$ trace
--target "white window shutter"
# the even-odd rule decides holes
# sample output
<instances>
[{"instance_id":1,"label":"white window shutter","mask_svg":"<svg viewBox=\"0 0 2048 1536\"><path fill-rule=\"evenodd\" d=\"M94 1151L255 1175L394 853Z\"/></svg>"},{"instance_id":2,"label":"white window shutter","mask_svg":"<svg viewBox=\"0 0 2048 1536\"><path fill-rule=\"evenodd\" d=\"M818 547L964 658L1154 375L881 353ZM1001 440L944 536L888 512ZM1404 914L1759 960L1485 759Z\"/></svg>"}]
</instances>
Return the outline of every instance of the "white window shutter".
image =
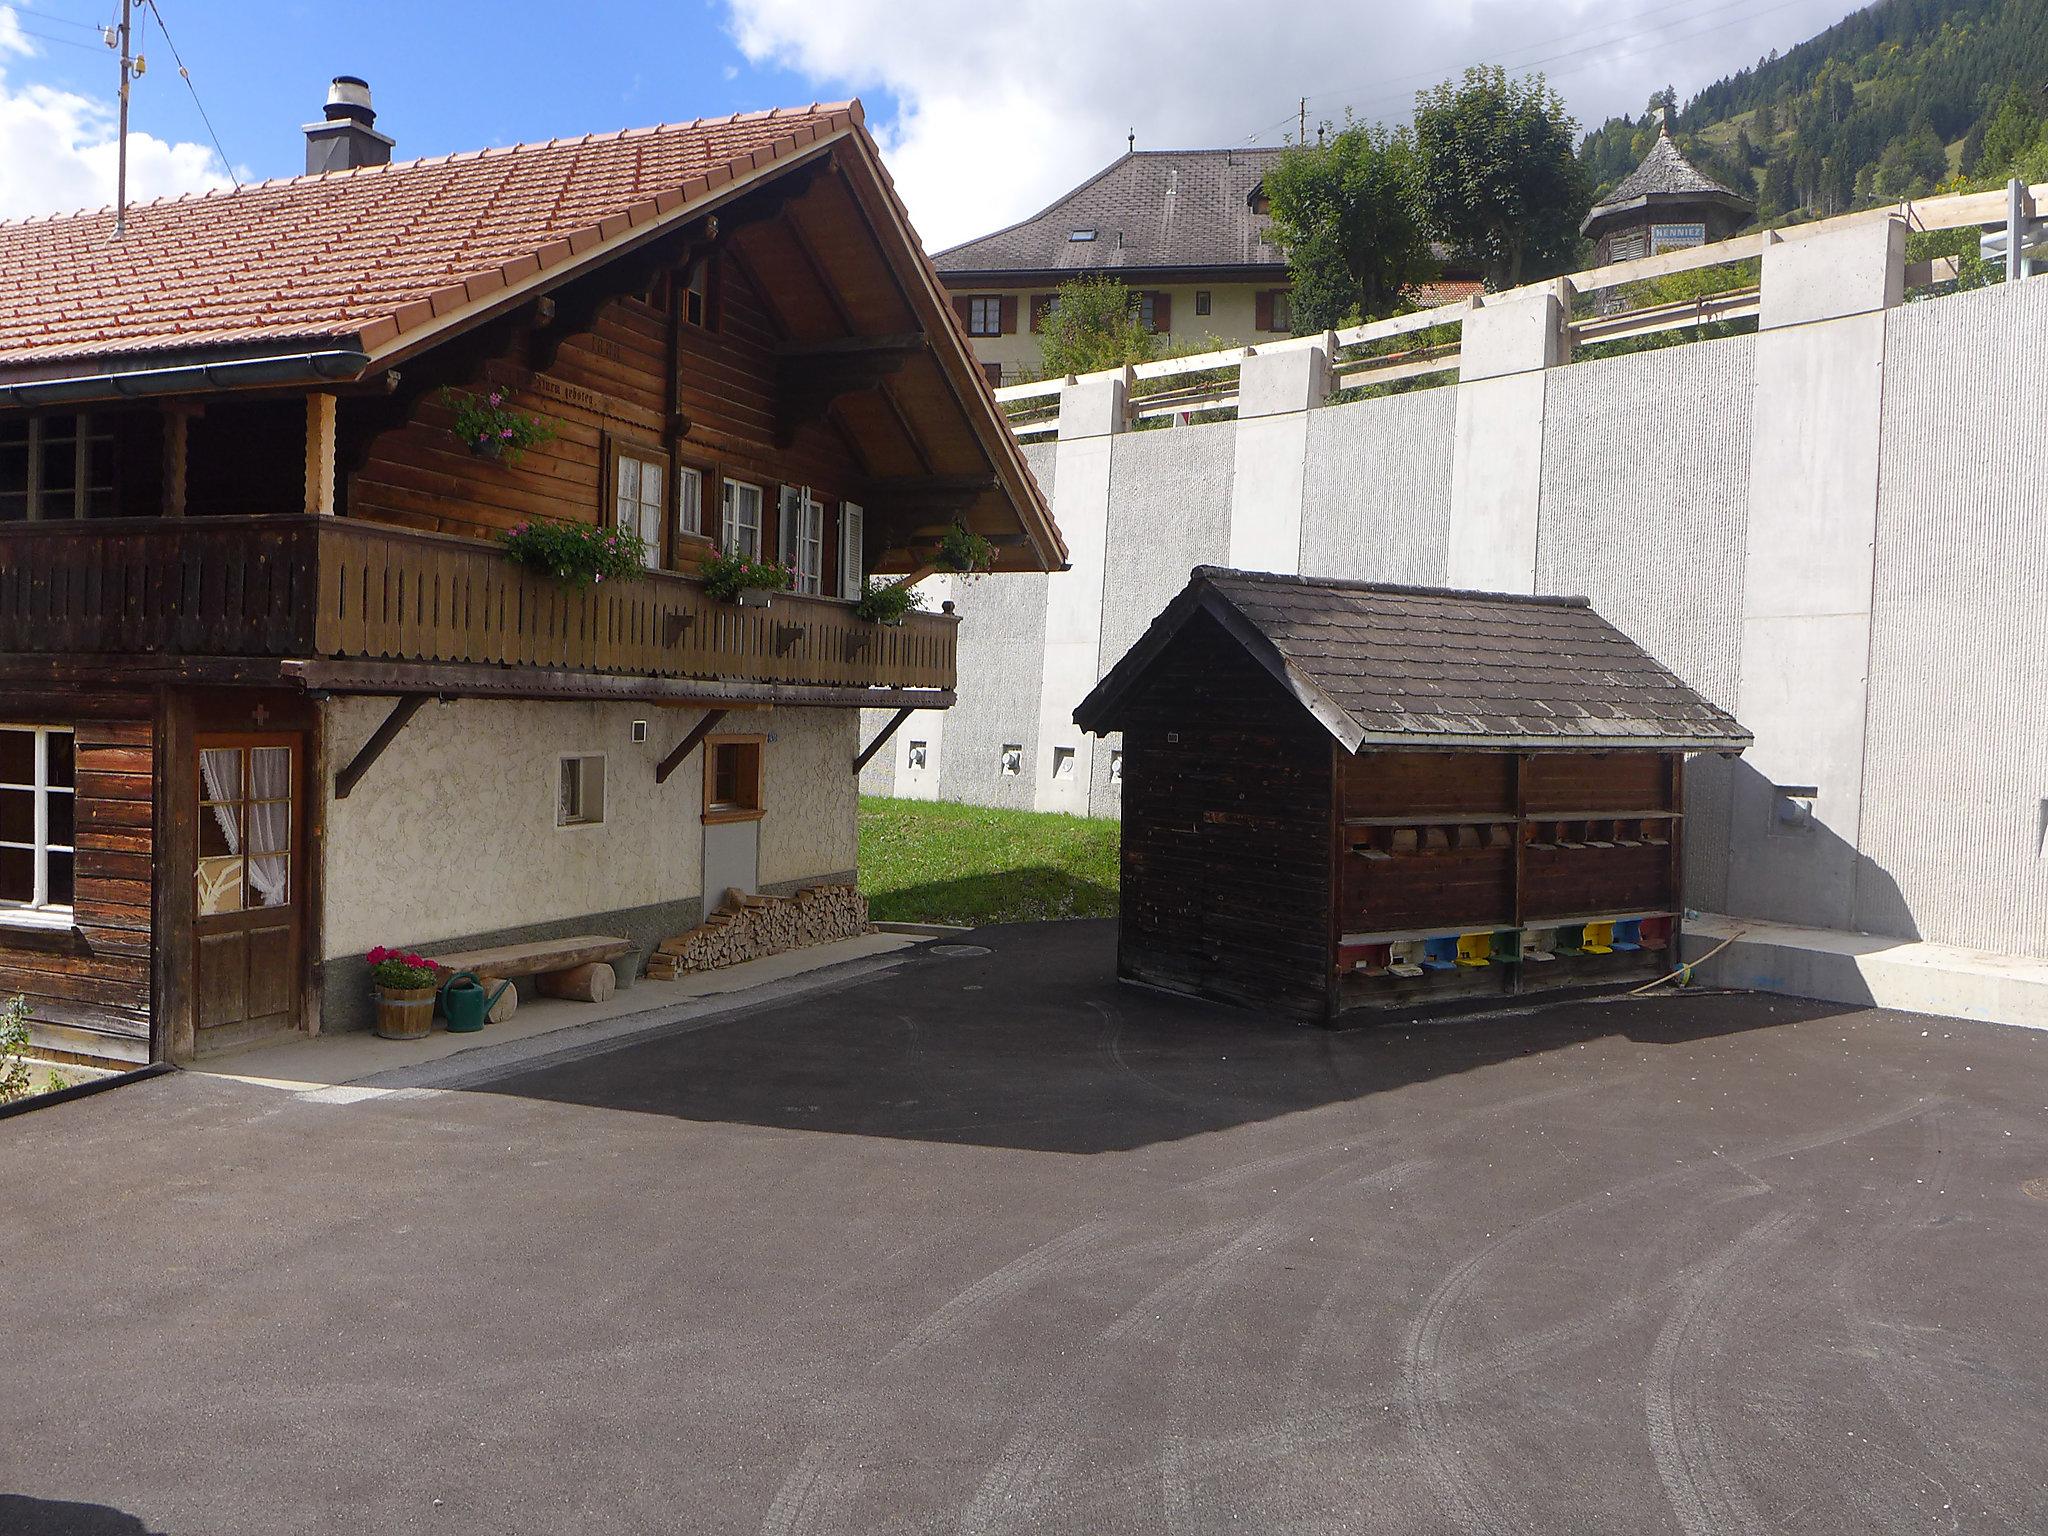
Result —
<instances>
[{"instance_id":1,"label":"white window shutter","mask_svg":"<svg viewBox=\"0 0 2048 1536\"><path fill-rule=\"evenodd\" d=\"M780 490L778 528L778 562L792 568L796 567L800 520L801 493L797 487L785 486Z\"/></svg>"},{"instance_id":2,"label":"white window shutter","mask_svg":"<svg viewBox=\"0 0 2048 1536\"><path fill-rule=\"evenodd\" d=\"M864 512L858 504L841 502L841 543L840 558L841 596L848 600L858 600L863 595L865 573L862 567L864 544Z\"/></svg>"}]
</instances>

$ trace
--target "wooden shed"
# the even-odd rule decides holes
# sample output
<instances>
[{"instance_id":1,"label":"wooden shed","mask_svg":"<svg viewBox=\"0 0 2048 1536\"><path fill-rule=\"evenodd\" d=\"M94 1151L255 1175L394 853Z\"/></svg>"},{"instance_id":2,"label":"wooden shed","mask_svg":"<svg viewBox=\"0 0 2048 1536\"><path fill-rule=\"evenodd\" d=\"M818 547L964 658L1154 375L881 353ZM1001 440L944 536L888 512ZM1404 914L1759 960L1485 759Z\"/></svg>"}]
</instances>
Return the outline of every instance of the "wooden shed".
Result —
<instances>
[{"instance_id":1,"label":"wooden shed","mask_svg":"<svg viewBox=\"0 0 2048 1536\"><path fill-rule=\"evenodd\" d=\"M1353 1009L1422 1011L1534 993L1638 983L1675 967L1680 917L1683 761L1689 752L1740 753L1750 735L1597 614L1584 599L1462 592L1197 567L1189 584L1075 711L1084 730L1122 733L1123 828L1119 972L1124 979L1319 1020Z\"/></svg>"}]
</instances>

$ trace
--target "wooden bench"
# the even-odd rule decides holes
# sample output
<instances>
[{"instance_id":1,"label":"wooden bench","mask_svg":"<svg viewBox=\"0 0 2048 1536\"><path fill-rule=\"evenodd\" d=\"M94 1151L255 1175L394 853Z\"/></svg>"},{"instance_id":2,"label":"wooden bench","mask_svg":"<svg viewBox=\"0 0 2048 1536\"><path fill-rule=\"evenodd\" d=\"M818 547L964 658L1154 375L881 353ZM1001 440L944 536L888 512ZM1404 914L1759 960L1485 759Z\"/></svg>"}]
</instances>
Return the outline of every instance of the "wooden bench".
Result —
<instances>
[{"instance_id":1,"label":"wooden bench","mask_svg":"<svg viewBox=\"0 0 2048 1536\"><path fill-rule=\"evenodd\" d=\"M588 1001L603 1001L617 981L608 962L635 953L639 946L622 936L578 935L427 956L446 970L471 972L491 983L531 977L544 994ZM498 1009L493 1009L493 1022L502 1022ZM505 1000L509 1002L516 994L508 990Z\"/></svg>"}]
</instances>

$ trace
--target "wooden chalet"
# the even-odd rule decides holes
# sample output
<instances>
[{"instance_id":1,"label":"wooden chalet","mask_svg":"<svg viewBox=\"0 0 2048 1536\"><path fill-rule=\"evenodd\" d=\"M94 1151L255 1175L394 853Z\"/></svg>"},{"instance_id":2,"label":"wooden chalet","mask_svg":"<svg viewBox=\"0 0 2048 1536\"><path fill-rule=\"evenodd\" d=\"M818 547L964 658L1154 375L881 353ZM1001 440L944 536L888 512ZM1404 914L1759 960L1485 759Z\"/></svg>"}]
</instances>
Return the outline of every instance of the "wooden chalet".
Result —
<instances>
[{"instance_id":1,"label":"wooden chalet","mask_svg":"<svg viewBox=\"0 0 2048 1536\"><path fill-rule=\"evenodd\" d=\"M1318 1020L1354 1009L1420 1011L1567 988L1637 983L1675 966L1680 902L1683 756L1692 751L1741 752L1750 736L1576 598L1515 596L1369 584L1203 567L1075 712L1084 730L1123 733L1121 976L1134 981Z\"/></svg>"},{"instance_id":2,"label":"wooden chalet","mask_svg":"<svg viewBox=\"0 0 2048 1536\"><path fill-rule=\"evenodd\" d=\"M113 212L0 224L0 994L28 997L42 1048L100 1061L183 1058L278 1031L362 1026L370 1012L362 954L376 944L445 949L595 931L650 944L689 928L727 887L781 893L852 875L860 709L945 707L954 698L956 618L915 612L898 627L862 622L852 607L867 575L918 571L955 521L993 541L998 571L1058 570L1065 551L864 127L860 104L821 105L393 164L361 82L341 79L309 146L309 175ZM544 519L625 526L646 538L656 568L644 577L576 589L510 562L496 537L519 523ZM553 433L517 461L476 456L452 431L451 389L500 398ZM762 608L709 599L696 567L719 546L792 564L797 586Z\"/></svg>"}]
</instances>

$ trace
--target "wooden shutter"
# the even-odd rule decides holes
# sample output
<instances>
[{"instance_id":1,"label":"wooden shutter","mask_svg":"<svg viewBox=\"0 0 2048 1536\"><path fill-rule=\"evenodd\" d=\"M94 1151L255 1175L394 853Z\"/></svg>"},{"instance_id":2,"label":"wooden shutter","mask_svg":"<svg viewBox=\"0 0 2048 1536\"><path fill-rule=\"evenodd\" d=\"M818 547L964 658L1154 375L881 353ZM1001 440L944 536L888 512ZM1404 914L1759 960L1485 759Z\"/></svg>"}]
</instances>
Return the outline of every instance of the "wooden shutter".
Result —
<instances>
[{"instance_id":1,"label":"wooden shutter","mask_svg":"<svg viewBox=\"0 0 2048 1536\"><path fill-rule=\"evenodd\" d=\"M1260 290L1255 293L1255 330L1268 333L1273 327L1273 290Z\"/></svg>"},{"instance_id":2,"label":"wooden shutter","mask_svg":"<svg viewBox=\"0 0 2048 1536\"><path fill-rule=\"evenodd\" d=\"M1015 334L1017 328L1018 319L1017 306L1018 302L1016 295L1004 295L999 299L1000 310L999 333L1005 335Z\"/></svg>"},{"instance_id":3,"label":"wooden shutter","mask_svg":"<svg viewBox=\"0 0 2048 1536\"><path fill-rule=\"evenodd\" d=\"M963 331L968 331L971 335L970 305L968 297L962 296L954 296L952 303Z\"/></svg>"},{"instance_id":4,"label":"wooden shutter","mask_svg":"<svg viewBox=\"0 0 2048 1536\"><path fill-rule=\"evenodd\" d=\"M1169 293L1162 291L1153 293L1153 331L1158 334L1164 334L1171 330L1171 298Z\"/></svg>"},{"instance_id":5,"label":"wooden shutter","mask_svg":"<svg viewBox=\"0 0 2048 1536\"><path fill-rule=\"evenodd\" d=\"M783 486L778 497L777 535L776 546L778 563L794 569L797 563L796 539L800 523L799 488L794 486Z\"/></svg>"},{"instance_id":6,"label":"wooden shutter","mask_svg":"<svg viewBox=\"0 0 2048 1536\"><path fill-rule=\"evenodd\" d=\"M864 511L858 504L842 502L840 511L839 570L840 595L847 600L857 600L863 595L864 585L863 559L864 529Z\"/></svg>"},{"instance_id":7,"label":"wooden shutter","mask_svg":"<svg viewBox=\"0 0 2048 1536\"><path fill-rule=\"evenodd\" d=\"M1030 297L1029 320L1029 331L1034 334L1040 333L1048 315L1055 295L1051 294L1035 294Z\"/></svg>"}]
</instances>

